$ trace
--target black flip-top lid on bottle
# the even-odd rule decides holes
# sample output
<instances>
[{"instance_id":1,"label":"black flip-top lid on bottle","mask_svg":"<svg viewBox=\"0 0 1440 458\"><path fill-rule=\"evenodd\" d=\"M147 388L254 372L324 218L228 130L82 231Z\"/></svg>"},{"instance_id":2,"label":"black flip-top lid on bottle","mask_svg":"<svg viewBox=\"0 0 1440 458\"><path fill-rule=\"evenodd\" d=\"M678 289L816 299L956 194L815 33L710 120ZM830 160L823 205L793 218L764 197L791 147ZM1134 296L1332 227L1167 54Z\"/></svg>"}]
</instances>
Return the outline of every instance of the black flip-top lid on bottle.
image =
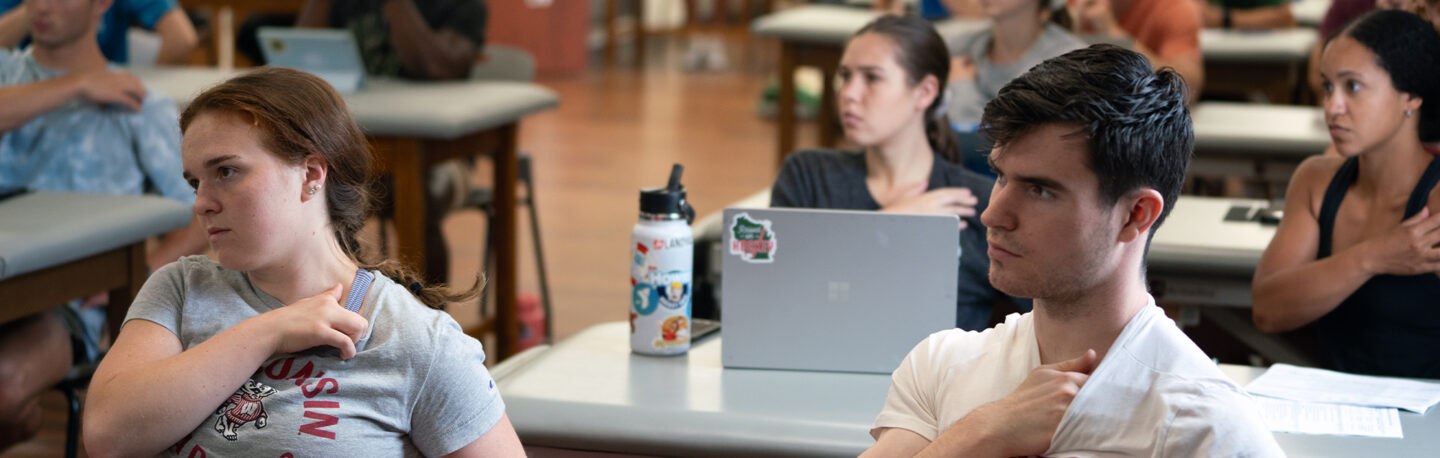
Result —
<instances>
[{"instance_id":1,"label":"black flip-top lid on bottle","mask_svg":"<svg viewBox=\"0 0 1440 458\"><path fill-rule=\"evenodd\" d=\"M657 214L684 213L686 191L682 188L677 190L672 190L668 188L654 188L642 189L640 195L640 209L641 213Z\"/></svg>"},{"instance_id":2,"label":"black flip-top lid on bottle","mask_svg":"<svg viewBox=\"0 0 1440 458\"><path fill-rule=\"evenodd\" d=\"M640 193L640 212L653 215L672 214L681 214L688 220L694 220L694 210L686 200L686 192L680 181L683 170L683 166L679 164L674 164L667 187L642 189Z\"/></svg>"}]
</instances>

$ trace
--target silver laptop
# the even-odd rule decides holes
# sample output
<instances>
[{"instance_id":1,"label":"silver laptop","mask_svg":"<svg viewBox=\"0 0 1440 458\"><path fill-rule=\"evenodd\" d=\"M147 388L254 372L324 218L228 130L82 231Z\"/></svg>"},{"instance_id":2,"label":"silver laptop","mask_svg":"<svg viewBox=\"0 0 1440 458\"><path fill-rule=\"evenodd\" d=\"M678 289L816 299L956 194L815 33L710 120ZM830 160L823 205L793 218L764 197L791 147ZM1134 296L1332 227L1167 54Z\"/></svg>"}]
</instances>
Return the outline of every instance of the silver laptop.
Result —
<instances>
[{"instance_id":1,"label":"silver laptop","mask_svg":"<svg viewBox=\"0 0 1440 458\"><path fill-rule=\"evenodd\" d=\"M353 33L345 29L288 28L284 27L260 27L258 32L261 48L268 65L294 68L311 73L323 79L343 95L353 93L364 87L365 69Z\"/></svg>"},{"instance_id":2,"label":"silver laptop","mask_svg":"<svg viewBox=\"0 0 1440 458\"><path fill-rule=\"evenodd\" d=\"M879 373L891 373L911 348L933 332L955 327L958 263L958 218L953 216L904 215L874 212L801 209L753 209L731 208L724 210L721 281L723 334L722 359L724 367Z\"/></svg>"}]
</instances>

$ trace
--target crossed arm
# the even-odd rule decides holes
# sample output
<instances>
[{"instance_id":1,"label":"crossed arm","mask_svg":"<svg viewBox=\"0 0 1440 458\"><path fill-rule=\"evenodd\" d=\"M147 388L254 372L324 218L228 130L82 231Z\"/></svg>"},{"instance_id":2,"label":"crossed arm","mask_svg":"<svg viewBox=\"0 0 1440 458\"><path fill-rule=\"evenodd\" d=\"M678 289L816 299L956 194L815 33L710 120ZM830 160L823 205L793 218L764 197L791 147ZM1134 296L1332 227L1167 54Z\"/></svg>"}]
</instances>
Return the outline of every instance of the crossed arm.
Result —
<instances>
[{"instance_id":1,"label":"crossed arm","mask_svg":"<svg viewBox=\"0 0 1440 458\"><path fill-rule=\"evenodd\" d=\"M1262 256L1255 271L1253 285L1253 320L1261 332L1279 332L1291 330L1312 322L1329 313L1374 276L1385 274L1406 276L1440 272L1440 214L1434 214L1427 208L1391 229L1376 234L1334 252L1324 259L1316 259L1320 242L1319 203L1326 185L1343 159L1317 156L1305 160L1294 174L1287 192L1285 214L1272 241Z\"/></svg>"},{"instance_id":2,"label":"crossed arm","mask_svg":"<svg viewBox=\"0 0 1440 458\"><path fill-rule=\"evenodd\" d=\"M0 134L16 129L38 116L58 108L78 98L100 105L116 104L125 106L135 112L141 108L146 92L139 79L124 71L90 71L74 73L61 77L25 84L0 87Z\"/></svg>"}]
</instances>

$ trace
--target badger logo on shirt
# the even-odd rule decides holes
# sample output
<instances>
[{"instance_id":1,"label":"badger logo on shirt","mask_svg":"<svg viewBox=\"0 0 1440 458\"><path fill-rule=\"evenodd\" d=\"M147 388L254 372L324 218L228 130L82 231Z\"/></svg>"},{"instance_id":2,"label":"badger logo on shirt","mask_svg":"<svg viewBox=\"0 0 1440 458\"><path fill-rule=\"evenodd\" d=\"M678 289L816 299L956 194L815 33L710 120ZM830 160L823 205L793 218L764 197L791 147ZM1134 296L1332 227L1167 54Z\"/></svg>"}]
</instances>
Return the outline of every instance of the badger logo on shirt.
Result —
<instances>
[{"instance_id":1,"label":"badger logo on shirt","mask_svg":"<svg viewBox=\"0 0 1440 458\"><path fill-rule=\"evenodd\" d=\"M253 421L257 429L266 427L268 421L268 417L261 400L276 393L275 389L250 379L246 381L243 385L216 410L215 414L219 417L213 428L227 439L233 441L238 439L237 431L240 426Z\"/></svg>"}]
</instances>

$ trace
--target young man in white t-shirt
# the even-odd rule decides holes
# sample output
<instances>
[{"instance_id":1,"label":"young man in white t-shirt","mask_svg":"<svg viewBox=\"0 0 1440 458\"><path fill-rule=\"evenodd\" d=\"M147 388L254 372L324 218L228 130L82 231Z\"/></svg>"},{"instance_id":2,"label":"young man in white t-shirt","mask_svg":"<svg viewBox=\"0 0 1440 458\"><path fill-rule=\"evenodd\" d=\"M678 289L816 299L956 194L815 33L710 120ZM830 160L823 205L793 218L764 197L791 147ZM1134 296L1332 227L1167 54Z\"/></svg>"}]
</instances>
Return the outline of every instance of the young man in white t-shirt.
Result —
<instances>
[{"instance_id":1,"label":"young man in white t-shirt","mask_svg":"<svg viewBox=\"0 0 1440 458\"><path fill-rule=\"evenodd\" d=\"M1178 197L1193 146L1192 124L1185 104L1186 88L1181 76L1167 68L1156 72L1142 55L1112 45L1097 45L1048 60L1008 84L986 108L982 122L995 146L990 158L998 177L982 221L989 228L990 282L1007 295L1036 298L1033 313L1008 316L1005 322L983 332L952 330L935 333L914 348L894 373L886 402L871 431L877 440L866 456L1006 456L1029 455L1098 456L1283 456L1272 436L1259 419L1248 396L1232 382L1156 307L1145 286L1143 261L1150 238Z\"/></svg>"}]
</instances>

